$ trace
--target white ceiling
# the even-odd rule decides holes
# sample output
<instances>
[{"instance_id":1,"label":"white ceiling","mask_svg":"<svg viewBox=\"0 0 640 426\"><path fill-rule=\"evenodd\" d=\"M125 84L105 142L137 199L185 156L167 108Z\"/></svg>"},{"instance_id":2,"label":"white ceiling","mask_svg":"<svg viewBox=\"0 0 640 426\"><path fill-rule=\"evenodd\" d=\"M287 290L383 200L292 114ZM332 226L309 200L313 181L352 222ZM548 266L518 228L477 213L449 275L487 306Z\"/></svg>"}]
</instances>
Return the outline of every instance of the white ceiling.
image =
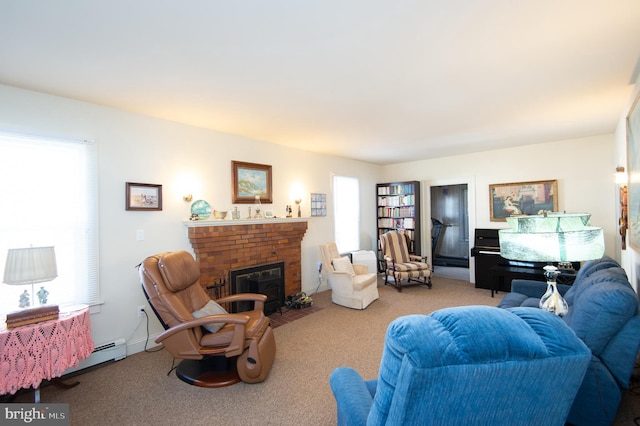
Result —
<instances>
[{"instance_id":1,"label":"white ceiling","mask_svg":"<svg viewBox=\"0 0 640 426\"><path fill-rule=\"evenodd\" d=\"M613 132L629 101L640 55L640 0L275 0L55 0L0 0L0 83L45 92L279 144L383 164Z\"/></svg>"}]
</instances>

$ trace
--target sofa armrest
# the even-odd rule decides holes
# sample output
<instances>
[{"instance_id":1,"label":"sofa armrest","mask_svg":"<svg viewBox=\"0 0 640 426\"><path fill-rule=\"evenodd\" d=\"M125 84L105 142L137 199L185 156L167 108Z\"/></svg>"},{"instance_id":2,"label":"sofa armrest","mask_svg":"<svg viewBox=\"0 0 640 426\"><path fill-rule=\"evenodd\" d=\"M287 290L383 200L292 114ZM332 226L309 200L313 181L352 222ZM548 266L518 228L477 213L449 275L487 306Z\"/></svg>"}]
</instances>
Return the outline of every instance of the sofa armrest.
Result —
<instances>
[{"instance_id":1,"label":"sofa armrest","mask_svg":"<svg viewBox=\"0 0 640 426\"><path fill-rule=\"evenodd\" d=\"M513 279L511 283L511 293L520 293L532 298L541 298L547 290L547 282L523 279ZM556 284L559 293L564 296L564 295L572 286L561 284Z\"/></svg>"},{"instance_id":2,"label":"sofa armrest","mask_svg":"<svg viewBox=\"0 0 640 426\"><path fill-rule=\"evenodd\" d=\"M611 340L602 352L600 357L603 363L617 380L621 388L629 389L629 381L631 377L640 346L640 342L637 336L640 335L640 316L635 316L628 322L621 329Z\"/></svg>"},{"instance_id":3,"label":"sofa armrest","mask_svg":"<svg viewBox=\"0 0 640 426\"><path fill-rule=\"evenodd\" d=\"M540 298L546 292L547 288L546 282L537 281L533 280L519 279L513 279L511 283L511 292L514 293L524 294L525 295L532 298Z\"/></svg>"},{"instance_id":4,"label":"sofa armrest","mask_svg":"<svg viewBox=\"0 0 640 426\"><path fill-rule=\"evenodd\" d=\"M341 367L334 370L330 377L330 385L337 404L337 425L365 425L373 402L373 397L365 382L361 377L354 369L346 367Z\"/></svg>"}]
</instances>

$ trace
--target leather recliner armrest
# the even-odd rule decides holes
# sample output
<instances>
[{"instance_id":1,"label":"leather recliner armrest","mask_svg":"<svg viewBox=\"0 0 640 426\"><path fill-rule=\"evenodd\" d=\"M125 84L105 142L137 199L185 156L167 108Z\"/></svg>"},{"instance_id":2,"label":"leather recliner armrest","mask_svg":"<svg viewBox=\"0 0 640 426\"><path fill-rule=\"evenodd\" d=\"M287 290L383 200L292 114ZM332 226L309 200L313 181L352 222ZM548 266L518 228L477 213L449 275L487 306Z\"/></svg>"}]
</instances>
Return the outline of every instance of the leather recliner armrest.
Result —
<instances>
[{"instance_id":1,"label":"leather recliner armrest","mask_svg":"<svg viewBox=\"0 0 640 426\"><path fill-rule=\"evenodd\" d=\"M235 325L239 341L244 341L244 328L249 320L249 316L242 314L221 314L208 316L182 323L168 329L159 335L155 340L156 343L162 343L171 354L178 354L185 359L201 359L204 354L198 342L194 339L191 329L200 327L207 324L222 322ZM237 346L239 345L235 341L236 337L235 334L233 343ZM217 350L213 352L221 352L223 351Z\"/></svg>"},{"instance_id":2,"label":"leather recliner armrest","mask_svg":"<svg viewBox=\"0 0 640 426\"><path fill-rule=\"evenodd\" d=\"M226 303L238 302L247 301L251 301L255 302L254 306L254 310L264 310L264 304L267 298L267 296L263 294L253 293L238 293L240 294L231 295L220 298L214 301L219 304Z\"/></svg>"}]
</instances>

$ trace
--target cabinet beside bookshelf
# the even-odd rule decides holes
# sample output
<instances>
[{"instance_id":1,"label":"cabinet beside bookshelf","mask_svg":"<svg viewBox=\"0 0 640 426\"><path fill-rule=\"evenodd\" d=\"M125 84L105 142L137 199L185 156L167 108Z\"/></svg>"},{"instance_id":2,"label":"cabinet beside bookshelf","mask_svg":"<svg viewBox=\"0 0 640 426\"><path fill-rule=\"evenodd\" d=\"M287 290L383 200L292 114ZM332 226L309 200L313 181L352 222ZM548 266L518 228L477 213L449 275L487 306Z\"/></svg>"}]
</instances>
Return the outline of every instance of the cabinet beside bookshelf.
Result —
<instances>
[{"instance_id":1,"label":"cabinet beside bookshelf","mask_svg":"<svg viewBox=\"0 0 640 426\"><path fill-rule=\"evenodd\" d=\"M403 182L381 183L376 185L377 217L378 242L380 235L389 231L394 230L408 234L410 241L410 252L420 255L421 250L420 213L420 181L407 181Z\"/></svg>"}]
</instances>

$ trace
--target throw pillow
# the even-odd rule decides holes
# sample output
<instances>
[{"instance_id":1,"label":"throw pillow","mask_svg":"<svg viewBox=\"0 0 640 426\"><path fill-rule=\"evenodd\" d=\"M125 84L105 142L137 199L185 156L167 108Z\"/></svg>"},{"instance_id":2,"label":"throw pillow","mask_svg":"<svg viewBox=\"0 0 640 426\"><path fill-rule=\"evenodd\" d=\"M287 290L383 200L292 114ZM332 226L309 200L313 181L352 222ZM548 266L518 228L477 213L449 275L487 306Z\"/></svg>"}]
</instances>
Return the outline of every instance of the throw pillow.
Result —
<instances>
[{"instance_id":1,"label":"throw pillow","mask_svg":"<svg viewBox=\"0 0 640 426\"><path fill-rule=\"evenodd\" d=\"M214 301L212 299L200 309L192 313L193 318L201 318L207 316L221 314L227 314L228 312L221 306ZM213 333L217 332L221 328L226 324L223 323L213 323L204 325L203 326L205 329Z\"/></svg>"},{"instance_id":2,"label":"throw pillow","mask_svg":"<svg viewBox=\"0 0 640 426\"><path fill-rule=\"evenodd\" d=\"M352 278L356 275L352 265L348 257L344 256L346 257L336 258L338 259L333 259L332 263L335 271L338 272L347 272Z\"/></svg>"}]
</instances>

